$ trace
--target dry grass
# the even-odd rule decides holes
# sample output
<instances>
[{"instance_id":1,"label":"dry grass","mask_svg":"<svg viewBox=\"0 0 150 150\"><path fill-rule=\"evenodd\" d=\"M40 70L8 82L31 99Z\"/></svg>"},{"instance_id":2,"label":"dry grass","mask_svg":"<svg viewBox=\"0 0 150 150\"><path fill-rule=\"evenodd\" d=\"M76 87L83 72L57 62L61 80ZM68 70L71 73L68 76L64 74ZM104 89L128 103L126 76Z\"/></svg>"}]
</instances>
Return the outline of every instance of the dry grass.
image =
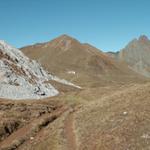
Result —
<instances>
[{"instance_id":1,"label":"dry grass","mask_svg":"<svg viewBox=\"0 0 150 150\"><path fill-rule=\"evenodd\" d=\"M7 145L13 147L17 145L19 150L50 150L70 150L66 144L69 142L66 134L73 135L67 132L75 132L76 143L75 147L78 147L78 150L121 150L125 149L136 150L149 150L150 144L150 113L149 109L150 105L150 83L142 84L125 84L113 86L108 86L96 88L87 88L80 91L71 91L61 95L57 97L55 97L41 101L7 101L1 100L1 106L4 110L3 112L1 108L0 114L6 118L10 118L19 119L24 118L25 122L21 122L21 126L31 125L31 130L27 136L21 136L14 141L11 145ZM74 128L72 127L67 128L65 123L68 118L69 112L74 112L74 118L73 120L74 124ZM55 114L51 119L51 113L56 110L61 110L61 106L64 106L65 110L61 115L56 118ZM25 112L24 107L30 112L26 113L17 113L18 110ZM75 131L65 131L66 129L71 129ZM47 107L51 108L48 114L47 109ZM15 130L19 131L20 127ZM30 137L34 137L31 141ZM39 117L39 111L41 114ZM55 117L54 121L52 118ZM9 109L5 108L9 107ZM33 120L37 120L34 122Z\"/></svg>"},{"instance_id":2,"label":"dry grass","mask_svg":"<svg viewBox=\"0 0 150 150\"><path fill-rule=\"evenodd\" d=\"M76 115L76 125L77 135L79 139L79 149L84 150L84 149L91 150L120 150L124 149L137 150L148 150L150 146L150 139L148 138L150 133L150 113L149 109L150 105L150 83L145 85L135 85L129 88L120 91L114 92L114 94L103 97L94 102L91 103L79 111Z\"/></svg>"}]
</instances>

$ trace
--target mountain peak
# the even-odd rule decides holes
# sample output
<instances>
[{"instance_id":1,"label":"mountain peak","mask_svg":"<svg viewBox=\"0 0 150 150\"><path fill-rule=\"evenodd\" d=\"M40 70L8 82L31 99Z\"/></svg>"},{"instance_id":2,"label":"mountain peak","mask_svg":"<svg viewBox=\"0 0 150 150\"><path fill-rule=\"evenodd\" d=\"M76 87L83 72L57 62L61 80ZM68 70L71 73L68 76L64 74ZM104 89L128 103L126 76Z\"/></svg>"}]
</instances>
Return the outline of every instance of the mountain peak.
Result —
<instances>
[{"instance_id":1,"label":"mountain peak","mask_svg":"<svg viewBox=\"0 0 150 150\"><path fill-rule=\"evenodd\" d=\"M149 68L150 62L150 41L147 36L143 35L141 35L138 39L132 40L124 49L120 51L119 55L119 59L124 61L135 71L147 77L150 77L150 72Z\"/></svg>"},{"instance_id":2,"label":"mountain peak","mask_svg":"<svg viewBox=\"0 0 150 150\"><path fill-rule=\"evenodd\" d=\"M66 34L63 34L58 37L65 38L72 38L72 37Z\"/></svg>"},{"instance_id":3,"label":"mountain peak","mask_svg":"<svg viewBox=\"0 0 150 150\"><path fill-rule=\"evenodd\" d=\"M74 38L68 35L64 34L60 36L55 38L55 39L47 43L46 46L46 47L50 46L53 47L57 48L56 47L60 49L61 50L67 50L76 45L78 45L79 47L80 43L80 42Z\"/></svg>"},{"instance_id":4,"label":"mountain peak","mask_svg":"<svg viewBox=\"0 0 150 150\"><path fill-rule=\"evenodd\" d=\"M144 41L149 41L148 37L146 35L142 35L139 37L139 41L146 42Z\"/></svg>"},{"instance_id":5,"label":"mountain peak","mask_svg":"<svg viewBox=\"0 0 150 150\"><path fill-rule=\"evenodd\" d=\"M70 40L71 41L76 40L76 39L66 34L62 34L64 35L61 35L55 39L66 41Z\"/></svg>"}]
</instances>

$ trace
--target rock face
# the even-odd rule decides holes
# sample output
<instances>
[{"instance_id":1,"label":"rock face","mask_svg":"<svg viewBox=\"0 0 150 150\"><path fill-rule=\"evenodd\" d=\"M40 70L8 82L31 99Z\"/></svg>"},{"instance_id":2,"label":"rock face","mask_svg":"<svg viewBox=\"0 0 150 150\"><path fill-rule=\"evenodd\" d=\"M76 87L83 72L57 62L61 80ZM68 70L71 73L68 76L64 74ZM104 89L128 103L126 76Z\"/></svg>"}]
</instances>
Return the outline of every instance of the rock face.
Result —
<instances>
[{"instance_id":1,"label":"rock face","mask_svg":"<svg viewBox=\"0 0 150 150\"><path fill-rule=\"evenodd\" d=\"M150 41L147 37L143 35L144 36L139 37L139 39L135 39L130 42L125 48L120 51L118 56L119 60L123 61L128 64L130 68L139 73L147 77L150 77Z\"/></svg>"},{"instance_id":2,"label":"rock face","mask_svg":"<svg viewBox=\"0 0 150 150\"><path fill-rule=\"evenodd\" d=\"M31 60L25 56L22 52L15 48L9 45L3 41L0 41L0 96L1 98L20 99L37 99L46 97L50 96L54 96L58 94L59 93L52 85L44 83L44 82L49 80L50 77L37 62Z\"/></svg>"}]
</instances>

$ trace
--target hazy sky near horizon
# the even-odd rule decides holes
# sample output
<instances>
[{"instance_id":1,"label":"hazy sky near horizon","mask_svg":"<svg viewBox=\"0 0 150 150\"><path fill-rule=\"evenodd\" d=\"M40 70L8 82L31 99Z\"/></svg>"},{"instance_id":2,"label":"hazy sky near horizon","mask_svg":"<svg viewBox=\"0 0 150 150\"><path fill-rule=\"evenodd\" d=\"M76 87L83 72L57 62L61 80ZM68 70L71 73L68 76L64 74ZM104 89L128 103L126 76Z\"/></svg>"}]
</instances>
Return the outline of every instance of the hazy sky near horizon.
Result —
<instances>
[{"instance_id":1,"label":"hazy sky near horizon","mask_svg":"<svg viewBox=\"0 0 150 150\"><path fill-rule=\"evenodd\" d=\"M110 51L108 50L116 51L122 48L132 39L144 34L150 37L150 0L0 0L0 39L4 40L13 45L17 47L20 47L34 43L48 41L62 34L67 34L74 37L80 41L84 43L89 43L104 51Z\"/></svg>"}]
</instances>

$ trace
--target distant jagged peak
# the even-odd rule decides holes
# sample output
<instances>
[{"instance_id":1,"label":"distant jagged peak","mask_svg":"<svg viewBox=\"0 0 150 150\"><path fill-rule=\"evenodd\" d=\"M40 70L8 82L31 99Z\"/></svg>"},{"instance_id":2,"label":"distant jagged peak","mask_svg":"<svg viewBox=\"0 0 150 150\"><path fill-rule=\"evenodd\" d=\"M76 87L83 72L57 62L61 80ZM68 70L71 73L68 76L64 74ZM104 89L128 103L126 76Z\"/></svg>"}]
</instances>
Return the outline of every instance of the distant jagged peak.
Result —
<instances>
[{"instance_id":1,"label":"distant jagged peak","mask_svg":"<svg viewBox=\"0 0 150 150\"><path fill-rule=\"evenodd\" d=\"M118 54L120 60L122 61L122 60L128 64L134 71L139 73L145 76L146 77L150 77L150 72L149 68L150 64L150 41L147 36L143 35L142 35L137 39L135 39L130 42L126 47L119 52L119 56Z\"/></svg>"},{"instance_id":2,"label":"distant jagged peak","mask_svg":"<svg viewBox=\"0 0 150 150\"><path fill-rule=\"evenodd\" d=\"M135 38L128 43L125 47L126 48L124 48L120 51L125 50L133 50L133 49L137 51L142 51L146 49L146 50L150 50L150 42L149 38L145 35L141 35L139 38Z\"/></svg>"},{"instance_id":3,"label":"distant jagged peak","mask_svg":"<svg viewBox=\"0 0 150 150\"><path fill-rule=\"evenodd\" d=\"M144 41L149 41L149 39L146 35L142 35L139 37L139 41L146 42Z\"/></svg>"}]
</instances>

